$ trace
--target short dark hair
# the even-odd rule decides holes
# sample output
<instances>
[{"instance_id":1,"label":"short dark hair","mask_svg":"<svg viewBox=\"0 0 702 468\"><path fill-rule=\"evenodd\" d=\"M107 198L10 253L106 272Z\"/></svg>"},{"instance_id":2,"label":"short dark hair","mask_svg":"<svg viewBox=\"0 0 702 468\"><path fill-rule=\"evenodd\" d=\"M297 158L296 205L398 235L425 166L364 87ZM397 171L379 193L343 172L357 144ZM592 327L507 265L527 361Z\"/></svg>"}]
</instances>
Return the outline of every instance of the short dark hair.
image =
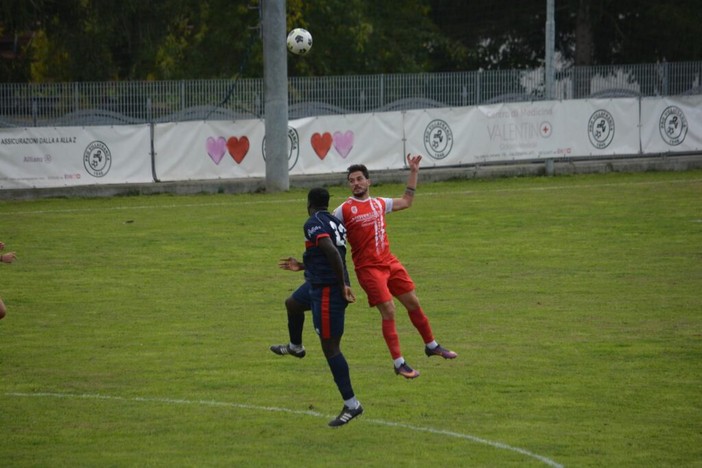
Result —
<instances>
[{"instance_id":1,"label":"short dark hair","mask_svg":"<svg viewBox=\"0 0 702 468\"><path fill-rule=\"evenodd\" d=\"M358 172L358 171L362 172L365 178L369 180L369 174L368 170L366 166L362 164L356 164L349 166L347 169L347 179L350 174L354 172Z\"/></svg>"},{"instance_id":2,"label":"short dark hair","mask_svg":"<svg viewBox=\"0 0 702 468\"><path fill-rule=\"evenodd\" d=\"M328 208L329 204L330 195L327 189L319 187L317 188L312 188L308 193L308 206L315 208Z\"/></svg>"}]
</instances>

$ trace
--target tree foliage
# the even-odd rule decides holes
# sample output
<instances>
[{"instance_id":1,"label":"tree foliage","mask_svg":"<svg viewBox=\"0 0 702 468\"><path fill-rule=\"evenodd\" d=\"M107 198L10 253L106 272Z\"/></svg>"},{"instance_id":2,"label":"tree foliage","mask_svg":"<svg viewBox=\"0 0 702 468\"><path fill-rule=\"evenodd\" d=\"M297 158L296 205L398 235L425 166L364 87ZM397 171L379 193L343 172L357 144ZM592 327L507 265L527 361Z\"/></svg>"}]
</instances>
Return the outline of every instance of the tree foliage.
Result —
<instances>
[{"instance_id":1,"label":"tree foliage","mask_svg":"<svg viewBox=\"0 0 702 468\"><path fill-rule=\"evenodd\" d=\"M260 24L260 0L3 0L0 10L0 79L7 82L201 79L262 76L262 50ZM499 68L537 67L543 63L545 43L546 0L287 0L288 28L305 27L313 33L314 45L311 55L287 61L290 75L331 75L429 72ZM697 0L556 0L557 51L562 65L702 60L702 11Z\"/></svg>"},{"instance_id":2,"label":"tree foliage","mask_svg":"<svg viewBox=\"0 0 702 468\"><path fill-rule=\"evenodd\" d=\"M431 71L431 45L441 40L441 34L429 17L430 8L428 2L420 0L387 0L370 2L366 0L328 0L324 1L296 1L288 3L288 9L296 11L288 27L300 26L309 29L313 34L315 43L313 53L301 60L290 63L290 72L319 75L342 74L398 73Z\"/></svg>"},{"instance_id":3,"label":"tree foliage","mask_svg":"<svg viewBox=\"0 0 702 468\"><path fill-rule=\"evenodd\" d=\"M122 0L118 1L96 0L37 0L33 3L26 0L5 0L24 12L28 19L21 23L0 21L4 30L25 31L35 24L34 36L39 39L26 45L23 55L31 62L31 80L36 81L85 81L208 78L231 77L239 69L237 65L245 56L259 23L258 10L255 5L251 9L247 3L224 0Z\"/></svg>"},{"instance_id":4,"label":"tree foliage","mask_svg":"<svg viewBox=\"0 0 702 468\"><path fill-rule=\"evenodd\" d=\"M702 60L702 9L699 0L555 0L556 49L563 65L626 64L664 61L679 61ZM516 1L472 0L461 2L450 0L431 0L433 21L446 36L462 45L469 53L464 63L449 63L460 68L518 68L542 65L545 51L546 0L520 0Z\"/></svg>"}]
</instances>

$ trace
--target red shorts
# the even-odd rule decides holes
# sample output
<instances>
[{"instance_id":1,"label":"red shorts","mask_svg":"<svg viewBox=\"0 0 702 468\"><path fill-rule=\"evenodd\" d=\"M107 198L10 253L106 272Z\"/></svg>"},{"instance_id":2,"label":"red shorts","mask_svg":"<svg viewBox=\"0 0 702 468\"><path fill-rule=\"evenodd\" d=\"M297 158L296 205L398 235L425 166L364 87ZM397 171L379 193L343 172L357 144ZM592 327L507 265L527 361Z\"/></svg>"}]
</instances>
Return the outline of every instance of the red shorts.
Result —
<instances>
[{"instance_id":1,"label":"red shorts","mask_svg":"<svg viewBox=\"0 0 702 468\"><path fill-rule=\"evenodd\" d=\"M392 300L393 296L398 296L413 291L415 286L410 276L400 261L396 259L387 265L365 267L355 270L358 281L361 286L367 294L369 306L373 307L379 304Z\"/></svg>"}]
</instances>

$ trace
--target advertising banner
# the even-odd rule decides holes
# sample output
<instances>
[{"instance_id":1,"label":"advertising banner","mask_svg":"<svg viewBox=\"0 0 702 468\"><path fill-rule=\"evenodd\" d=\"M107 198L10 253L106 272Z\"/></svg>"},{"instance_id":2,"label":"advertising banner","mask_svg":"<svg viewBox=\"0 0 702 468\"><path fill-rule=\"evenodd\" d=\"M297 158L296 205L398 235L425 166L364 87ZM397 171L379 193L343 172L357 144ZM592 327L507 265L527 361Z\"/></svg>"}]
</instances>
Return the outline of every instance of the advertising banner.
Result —
<instances>
[{"instance_id":1,"label":"advertising banner","mask_svg":"<svg viewBox=\"0 0 702 468\"><path fill-rule=\"evenodd\" d=\"M659 98L642 98L641 105L641 133L642 149L644 153L669 153L698 151L702 150L702 96L697 95L683 96Z\"/></svg>"},{"instance_id":2,"label":"advertising banner","mask_svg":"<svg viewBox=\"0 0 702 468\"><path fill-rule=\"evenodd\" d=\"M62 127L0 128L0 189L47 188L84 185L138 183L153 182L150 152L150 131L148 125L132 125L128 126Z\"/></svg>"},{"instance_id":3,"label":"advertising banner","mask_svg":"<svg viewBox=\"0 0 702 468\"><path fill-rule=\"evenodd\" d=\"M344 172L351 164L364 164L371 170L398 169L404 167L403 148L403 118L400 112L316 117L291 121L290 125L295 129L300 138L300 151L298 164L291 170L291 174L310 174Z\"/></svg>"},{"instance_id":4,"label":"advertising banner","mask_svg":"<svg viewBox=\"0 0 702 468\"><path fill-rule=\"evenodd\" d=\"M431 109L406 112L405 121L408 151L427 155L434 166L446 166L481 163L597 155L635 154L639 153L638 114L638 99L617 99L610 100L544 101L525 103L511 103L450 109Z\"/></svg>"},{"instance_id":5,"label":"advertising banner","mask_svg":"<svg viewBox=\"0 0 702 468\"><path fill-rule=\"evenodd\" d=\"M563 113L559 114L559 122L562 118L563 132L574 144L573 156L608 156L640 154L640 106L638 98L617 98L615 99L595 99L563 101Z\"/></svg>"},{"instance_id":6,"label":"advertising banner","mask_svg":"<svg viewBox=\"0 0 702 468\"><path fill-rule=\"evenodd\" d=\"M406 148L408 153L423 155L422 166L446 166L466 164L473 164L477 162L476 155L482 153L484 148L488 148L487 141L483 136L482 130L477 125L480 121L478 107L463 107L459 108L442 108L406 111L404 115L404 123L406 139Z\"/></svg>"},{"instance_id":7,"label":"advertising banner","mask_svg":"<svg viewBox=\"0 0 702 468\"><path fill-rule=\"evenodd\" d=\"M158 180L166 181L183 180L201 180L250 177L265 178L265 123L260 119L232 122L217 121L156 124L154 132L155 170ZM349 165L359 163L365 164L371 169L402 168L403 164L402 113L364 114L307 118L290 121L288 131L288 168L291 175L344 172Z\"/></svg>"},{"instance_id":8,"label":"advertising banner","mask_svg":"<svg viewBox=\"0 0 702 468\"><path fill-rule=\"evenodd\" d=\"M290 175L342 173L352 164L364 164L372 171L405 168L405 154L410 153L424 155L423 167L445 167L495 162L702 151L702 96L678 96L666 98L631 98L525 102L454 108L444 108L365 114L323 116L291 120L288 129L288 167ZM196 121L153 124L153 141L149 125L78 127L0 128L0 189L56 187L77 185L147 183L156 179L162 181L261 178L266 176L265 141L265 122L259 119L236 121ZM152 143L154 152L152 169L151 151Z\"/></svg>"},{"instance_id":9,"label":"advertising banner","mask_svg":"<svg viewBox=\"0 0 702 468\"><path fill-rule=\"evenodd\" d=\"M264 120L255 120L227 121L211 121L173 122L154 125L154 162L156 177L162 181L223 179L265 176L265 163L263 158L262 143L265 132Z\"/></svg>"}]
</instances>

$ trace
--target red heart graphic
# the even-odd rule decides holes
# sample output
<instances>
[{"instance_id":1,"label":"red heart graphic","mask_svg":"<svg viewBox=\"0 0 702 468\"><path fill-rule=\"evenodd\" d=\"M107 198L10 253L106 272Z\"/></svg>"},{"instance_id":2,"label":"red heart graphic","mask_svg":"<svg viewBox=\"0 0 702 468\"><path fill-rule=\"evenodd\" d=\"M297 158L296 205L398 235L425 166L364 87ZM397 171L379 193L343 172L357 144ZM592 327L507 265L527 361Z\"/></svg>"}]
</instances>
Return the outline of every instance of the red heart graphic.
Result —
<instances>
[{"instance_id":1,"label":"red heart graphic","mask_svg":"<svg viewBox=\"0 0 702 468\"><path fill-rule=\"evenodd\" d=\"M311 138L311 144L315 152L322 161L326 156L331 147L333 141L332 136L328 131L320 135L319 133L314 133Z\"/></svg>"},{"instance_id":2,"label":"red heart graphic","mask_svg":"<svg viewBox=\"0 0 702 468\"><path fill-rule=\"evenodd\" d=\"M242 162L247 153L249 149L249 142L248 137L244 136L240 138L235 137L231 137L227 140L226 145L229 153L236 163L239 164Z\"/></svg>"}]
</instances>

